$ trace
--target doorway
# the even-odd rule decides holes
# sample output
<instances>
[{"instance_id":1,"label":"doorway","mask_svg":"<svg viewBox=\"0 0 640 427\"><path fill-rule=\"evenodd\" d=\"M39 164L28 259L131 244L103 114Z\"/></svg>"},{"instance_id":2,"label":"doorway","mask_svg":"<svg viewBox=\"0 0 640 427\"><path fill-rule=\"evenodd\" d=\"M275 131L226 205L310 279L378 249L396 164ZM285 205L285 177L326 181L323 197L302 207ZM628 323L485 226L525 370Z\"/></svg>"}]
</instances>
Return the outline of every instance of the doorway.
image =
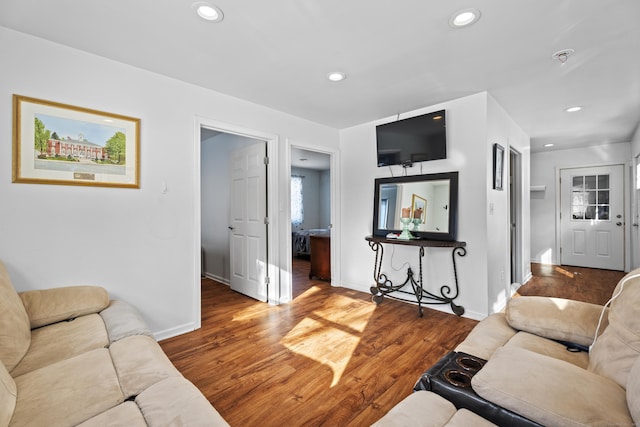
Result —
<instances>
[{"instance_id":1,"label":"doorway","mask_svg":"<svg viewBox=\"0 0 640 427\"><path fill-rule=\"evenodd\" d=\"M561 264L613 270L624 270L624 212L624 165L560 169L560 223L561 245L560 250Z\"/></svg>"},{"instance_id":2,"label":"doorway","mask_svg":"<svg viewBox=\"0 0 640 427\"><path fill-rule=\"evenodd\" d=\"M522 238L522 167L521 154L511 147L509 157L509 202L510 246L510 284L523 284Z\"/></svg>"},{"instance_id":3,"label":"doorway","mask_svg":"<svg viewBox=\"0 0 640 427\"><path fill-rule=\"evenodd\" d=\"M194 224L194 241L197 253L203 254L194 266L201 271L201 275L233 287L233 273L237 266L245 266L243 276L257 280L263 287L251 297L272 303L278 303L280 296L279 256L274 236L278 236L278 198L280 193L277 187L277 136L271 135L237 126L200 118L196 118L196 164L194 168L194 184L196 195L196 216ZM233 234L232 213L232 186L231 171L235 168L231 152L256 144L260 145L260 156L254 156L266 173L263 183L249 188L254 193L263 197L266 202L258 222L265 231L260 243L254 242L253 248L262 247L262 253L250 254L250 245L239 246L241 250L233 252L231 243ZM200 314L200 284L198 281L196 292L197 301L194 301L194 310ZM247 214L248 205L244 204L243 208ZM234 259L233 255L240 255Z\"/></svg>"},{"instance_id":4,"label":"doorway","mask_svg":"<svg viewBox=\"0 0 640 427\"><path fill-rule=\"evenodd\" d=\"M291 258L291 301L321 280L330 285L335 279L335 264L336 242L334 230L335 206L335 188L336 184L334 163L336 154L330 151L306 146L291 145L289 149L290 169L290 196Z\"/></svg>"}]
</instances>

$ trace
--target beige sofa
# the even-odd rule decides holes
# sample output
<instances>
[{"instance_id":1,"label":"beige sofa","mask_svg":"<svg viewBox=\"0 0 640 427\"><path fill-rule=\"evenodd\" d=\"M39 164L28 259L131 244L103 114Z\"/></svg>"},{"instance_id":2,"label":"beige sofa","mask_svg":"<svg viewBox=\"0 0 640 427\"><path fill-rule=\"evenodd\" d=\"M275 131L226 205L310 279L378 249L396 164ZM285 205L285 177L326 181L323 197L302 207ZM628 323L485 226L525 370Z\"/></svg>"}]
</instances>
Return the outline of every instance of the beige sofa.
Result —
<instances>
[{"instance_id":1,"label":"beige sofa","mask_svg":"<svg viewBox=\"0 0 640 427\"><path fill-rule=\"evenodd\" d=\"M180 374L161 350L135 309L122 301L110 301L107 292L99 287L81 286L16 293L4 265L0 262L0 378L0 427L13 426L224 426L228 425L197 388Z\"/></svg>"},{"instance_id":2,"label":"beige sofa","mask_svg":"<svg viewBox=\"0 0 640 427\"><path fill-rule=\"evenodd\" d=\"M481 398L543 426L629 426L640 425L640 269L625 276L617 285L609 308L575 301L541 297L519 297L511 300L505 312L492 315L480 322L455 350L485 359L487 363L471 378L472 390ZM406 398L374 425L378 426L432 426L481 425L486 422L479 415L466 413L464 409L458 410L449 402L429 391L418 391ZM588 351L575 351L575 347L582 347ZM461 423L456 420L464 416L467 421Z\"/></svg>"}]
</instances>

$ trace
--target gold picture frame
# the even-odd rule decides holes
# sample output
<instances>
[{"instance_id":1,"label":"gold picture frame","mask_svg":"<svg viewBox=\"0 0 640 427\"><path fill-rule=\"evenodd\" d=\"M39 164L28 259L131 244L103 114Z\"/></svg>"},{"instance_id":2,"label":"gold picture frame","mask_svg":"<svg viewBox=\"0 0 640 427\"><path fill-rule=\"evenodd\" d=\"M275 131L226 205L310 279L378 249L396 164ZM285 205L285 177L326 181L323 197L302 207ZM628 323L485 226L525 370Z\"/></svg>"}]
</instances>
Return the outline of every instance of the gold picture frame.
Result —
<instances>
[{"instance_id":1,"label":"gold picture frame","mask_svg":"<svg viewBox=\"0 0 640 427\"><path fill-rule=\"evenodd\" d=\"M427 200L421 197L414 193L412 196L411 211L411 218L416 219L416 212L419 208L421 211L418 216L418 217L424 225L426 221Z\"/></svg>"},{"instance_id":2,"label":"gold picture frame","mask_svg":"<svg viewBox=\"0 0 640 427\"><path fill-rule=\"evenodd\" d=\"M13 152L12 183L22 183L89 186L131 188L140 188L140 119L116 114L13 94Z\"/></svg>"}]
</instances>

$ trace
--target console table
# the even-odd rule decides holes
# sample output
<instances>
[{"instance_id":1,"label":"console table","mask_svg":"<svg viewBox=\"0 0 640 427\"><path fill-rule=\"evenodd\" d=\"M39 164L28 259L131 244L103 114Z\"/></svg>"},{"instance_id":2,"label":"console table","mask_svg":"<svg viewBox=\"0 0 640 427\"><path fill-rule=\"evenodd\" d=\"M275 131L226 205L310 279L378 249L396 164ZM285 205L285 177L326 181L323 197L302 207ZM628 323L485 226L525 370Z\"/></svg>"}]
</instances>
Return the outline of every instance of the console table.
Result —
<instances>
[{"instance_id":1,"label":"console table","mask_svg":"<svg viewBox=\"0 0 640 427\"><path fill-rule=\"evenodd\" d=\"M375 252L374 277L375 285L370 288L372 295L372 301L379 305L385 296L404 301L418 303L419 316L423 316L422 304L449 304L454 314L461 316L465 311L463 307L454 303L459 294L459 290L456 263L456 255L462 257L466 255L466 242L454 241L441 241L421 239L402 240L368 235L365 239L369 242L370 248ZM422 262L425 247L446 248L452 248L452 260L454 276L455 291L451 290L450 286L444 285L440 287L440 296L423 289ZM407 268L407 279L400 285L394 285L381 270L384 249L383 244L401 245L418 247L419 253L419 273L417 281L411 268ZM391 293L415 295L416 301L402 298ZM401 289L408 285L412 287L412 293Z\"/></svg>"}]
</instances>

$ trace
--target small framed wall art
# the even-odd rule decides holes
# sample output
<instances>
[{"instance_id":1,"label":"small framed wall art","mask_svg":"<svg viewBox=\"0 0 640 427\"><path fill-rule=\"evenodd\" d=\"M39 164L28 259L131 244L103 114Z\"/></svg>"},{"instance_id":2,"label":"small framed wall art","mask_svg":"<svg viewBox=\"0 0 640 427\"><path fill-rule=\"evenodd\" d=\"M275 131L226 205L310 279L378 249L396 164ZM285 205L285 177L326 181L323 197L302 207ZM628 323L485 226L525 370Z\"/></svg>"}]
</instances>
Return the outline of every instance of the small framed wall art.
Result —
<instances>
[{"instance_id":1,"label":"small framed wall art","mask_svg":"<svg viewBox=\"0 0 640 427\"><path fill-rule=\"evenodd\" d=\"M503 182L504 160L504 147L496 143L493 146L493 189L503 191Z\"/></svg>"},{"instance_id":2,"label":"small framed wall art","mask_svg":"<svg viewBox=\"0 0 640 427\"><path fill-rule=\"evenodd\" d=\"M22 96L13 94L13 165L12 178L14 183L28 183L133 188L140 188L140 119L74 106Z\"/></svg>"}]
</instances>

